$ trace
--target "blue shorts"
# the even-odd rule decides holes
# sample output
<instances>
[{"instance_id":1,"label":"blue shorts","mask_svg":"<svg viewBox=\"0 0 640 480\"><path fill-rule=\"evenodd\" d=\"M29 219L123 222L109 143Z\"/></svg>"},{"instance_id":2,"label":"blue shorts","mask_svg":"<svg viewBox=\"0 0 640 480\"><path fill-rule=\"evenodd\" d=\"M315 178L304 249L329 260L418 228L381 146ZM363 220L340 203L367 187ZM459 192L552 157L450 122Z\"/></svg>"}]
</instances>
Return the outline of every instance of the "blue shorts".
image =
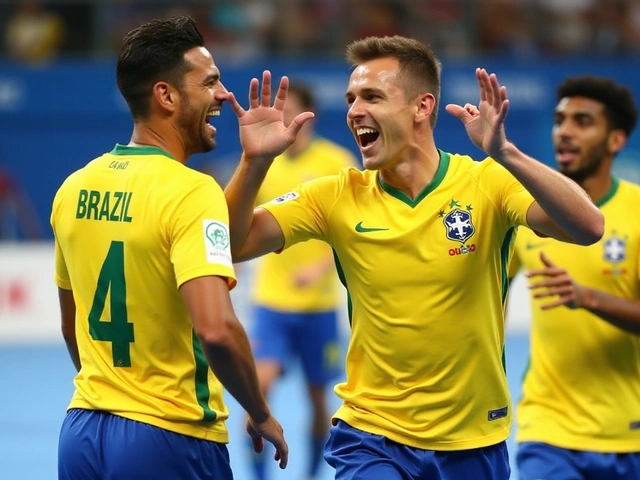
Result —
<instances>
[{"instance_id":1,"label":"blue shorts","mask_svg":"<svg viewBox=\"0 0 640 480\"><path fill-rule=\"evenodd\" d=\"M67 412L60 433L58 455L58 480L117 479L158 480L199 479L233 480L233 476L226 444L199 439L175 433L153 426L114 415L107 412L78 409L72 409Z\"/></svg>"},{"instance_id":2,"label":"blue shorts","mask_svg":"<svg viewBox=\"0 0 640 480\"><path fill-rule=\"evenodd\" d=\"M251 334L251 340L253 352L256 361L269 359L277 362L284 371L291 358L295 356L299 357L306 377L312 385L322 386L339 376L343 362L343 356L338 336L337 317L337 311L302 313L281 312L263 307L256 307L254 311L254 325Z\"/></svg>"},{"instance_id":3,"label":"blue shorts","mask_svg":"<svg viewBox=\"0 0 640 480\"><path fill-rule=\"evenodd\" d=\"M573 450L562 448L539 442L524 442L519 444L516 459L519 472L520 480L535 480L539 479L570 480L595 479L618 480L640 479L640 452L628 453L605 453Z\"/></svg>"},{"instance_id":4,"label":"blue shorts","mask_svg":"<svg viewBox=\"0 0 640 480\"><path fill-rule=\"evenodd\" d=\"M510 469L506 442L482 448L454 451L446 451L424 450L399 444L380 435L370 434L354 428L340 420L330 431L330 436L325 446L324 458L336 471L335 480L508 480L510 476Z\"/></svg>"}]
</instances>

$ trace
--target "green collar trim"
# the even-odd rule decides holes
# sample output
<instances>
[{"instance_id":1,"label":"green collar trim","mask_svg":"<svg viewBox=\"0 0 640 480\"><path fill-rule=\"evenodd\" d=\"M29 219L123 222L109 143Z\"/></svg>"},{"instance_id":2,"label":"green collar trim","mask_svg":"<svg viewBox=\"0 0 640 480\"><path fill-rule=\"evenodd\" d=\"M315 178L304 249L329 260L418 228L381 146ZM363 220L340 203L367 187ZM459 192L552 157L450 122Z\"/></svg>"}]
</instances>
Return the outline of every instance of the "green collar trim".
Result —
<instances>
[{"instance_id":1,"label":"green collar trim","mask_svg":"<svg viewBox=\"0 0 640 480\"><path fill-rule=\"evenodd\" d=\"M601 199L594 203L599 208L603 207L609 200L611 200L616 193L619 187L619 182L618 178L614 177L613 178L612 185L610 189Z\"/></svg>"},{"instance_id":2,"label":"green collar trim","mask_svg":"<svg viewBox=\"0 0 640 480\"><path fill-rule=\"evenodd\" d=\"M152 146L133 146L117 144L110 153L113 155L161 155L176 160L169 153L158 147Z\"/></svg>"},{"instance_id":3,"label":"green collar trim","mask_svg":"<svg viewBox=\"0 0 640 480\"><path fill-rule=\"evenodd\" d=\"M400 190L385 183L379 173L377 176L379 184L385 192L410 206L411 208L415 208L426 196L437 188L442 182L448 170L450 159L450 154L439 149L440 157L438 168L434 177L432 180L416 198L413 201L407 194Z\"/></svg>"}]
</instances>

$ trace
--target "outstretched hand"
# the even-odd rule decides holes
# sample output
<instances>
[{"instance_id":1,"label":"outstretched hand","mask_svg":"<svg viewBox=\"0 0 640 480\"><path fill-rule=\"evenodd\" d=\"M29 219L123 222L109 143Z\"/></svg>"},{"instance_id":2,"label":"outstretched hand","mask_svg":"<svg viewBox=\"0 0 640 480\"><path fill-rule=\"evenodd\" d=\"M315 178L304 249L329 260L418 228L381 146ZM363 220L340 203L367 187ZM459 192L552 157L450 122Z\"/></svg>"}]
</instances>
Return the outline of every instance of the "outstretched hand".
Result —
<instances>
[{"instance_id":1,"label":"outstretched hand","mask_svg":"<svg viewBox=\"0 0 640 480\"><path fill-rule=\"evenodd\" d=\"M532 294L534 298L542 298L554 296L559 298L551 302L542 305L541 309L546 310L564 305L572 309L582 308L584 301L584 288L574 281L567 271L551 262L544 252L541 252L540 258L544 265L542 269L536 269L526 272L526 278L531 279L538 277L545 277L545 279L528 283L528 288L536 293Z\"/></svg>"},{"instance_id":2,"label":"outstretched hand","mask_svg":"<svg viewBox=\"0 0 640 480\"><path fill-rule=\"evenodd\" d=\"M303 125L315 115L311 112L304 112L296 116L289 126L283 124L283 111L288 92L289 80L287 76L282 76L272 107L271 102L271 73L265 69L263 73L261 92L259 79L253 78L250 83L249 94L249 109L245 110L238 102L232 92L225 93L225 98L238 118L241 144L245 158L271 160L282 153L292 144Z\"/></svg>"},{"instance_id":3,"label":"outstretched hand","mask_svg":"<svg viewBox=\"0 0 640 480\"><path fill-rule=\"evenodd\" d=\"M489 156L499 160L503 148L507 141L505 135L504 124L509 108L509 103L505 86L500 86L496 74L490 74L484 69L477 68L475 73L478 81L480 93L479 107L468 103L464 107L454 104L450 104L445 107L446 111L462 121L470 139L475 145L485 151Z\"/></svg>"}]
</instances>

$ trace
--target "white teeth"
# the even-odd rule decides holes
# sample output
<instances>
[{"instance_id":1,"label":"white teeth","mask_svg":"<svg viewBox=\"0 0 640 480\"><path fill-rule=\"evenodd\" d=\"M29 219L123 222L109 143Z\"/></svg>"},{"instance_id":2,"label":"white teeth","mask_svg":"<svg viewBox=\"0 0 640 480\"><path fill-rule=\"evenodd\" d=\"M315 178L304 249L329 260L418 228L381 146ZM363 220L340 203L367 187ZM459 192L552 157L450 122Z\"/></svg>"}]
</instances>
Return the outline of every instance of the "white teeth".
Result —
<instances>
[{"instance_id":1,"label":"white teeth","mask_svg":"<svg viewBox=\"0 0 640 480\"><path fill-rule=\"evenodd\" d=\"M356 131L357 135L361 135L369 133L377 133L377 131L371 128L365 127L363 128L357 128Z\"/></svg>"},{"instance_id":2,"label":"white teeth","mask_svg":"<svg viewBox=\"0 0 640 480\"><path fill-rule=\"evenodd\" d=\"M207 113L207 116L218 116L220 115L220 111L218 110L212 110Z\"/></svg>"}]
</instances>

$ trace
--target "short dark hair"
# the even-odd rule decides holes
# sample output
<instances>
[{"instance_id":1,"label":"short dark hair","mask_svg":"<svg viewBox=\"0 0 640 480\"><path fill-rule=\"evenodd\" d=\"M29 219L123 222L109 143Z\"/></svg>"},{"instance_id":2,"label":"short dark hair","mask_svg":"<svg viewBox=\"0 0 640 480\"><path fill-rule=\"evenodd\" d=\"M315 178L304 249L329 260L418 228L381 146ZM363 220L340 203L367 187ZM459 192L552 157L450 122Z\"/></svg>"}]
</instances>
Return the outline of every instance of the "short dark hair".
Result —
<instances>
[{"instance_id":1,"label":"short dark hair","mask_svg":"<svg viewBox=\"0 0 640 480\"><path fill-rule=\"evenodd\" d=\"M192 48L204 46L204 40L193 19L187 16L179 16L164 20L152 20L131 31L124 37L117 64L117 86L128 105L134 120L148 116L153 85L159 81L165 81L181 90L184 74L190 70L191 66L184 58L184 54Z\"/></svg>"},{"instance_id":2,"label":"short dark hair","mask_svg":"<svg viewBox=\"0 0 640 480\"><path fill-rule=\"evenodd\" d=\"M604 112L611 130L623 129L629 137L636 126L638 117L638 110L632 92L625 86L618 84L612 78L587 75L568 77L557 87L557 100L560 101L564 98L580 96L594 100L604 105Z\"/></svg>"},{"instance_id":3,"label":"short dark hair","mask_svg":"<svg viewBox=\"0 0 640 480\"><path fill-rule=\"evenodd\" d=\"M306 111L316 112L316 102L313 94L310 87L306 84L300 82L292 81L289 84L288 91L290 94L294 94L299 100L301 105Z\"/></svg>"},{"instance_id":4,"label":"short dark hair","mask_svg":"<svg viewBox=\"0 0 640 480\"><path fill-rule=\"evenodd\" d=\"M431 47L414 39L396 35L389 37L369 37L355 41L348 45L346 51L346 58L350 65L354 67L368 61L386 57L396 58L399 62L400 78L404 85L405 91L405 98L409 101L419 94L425 92L432 93L436 100L436 107L431 117L431 126L435 126L440 101L441 83L441 63L433 51Z\"/></svg>"}]
</instances>

